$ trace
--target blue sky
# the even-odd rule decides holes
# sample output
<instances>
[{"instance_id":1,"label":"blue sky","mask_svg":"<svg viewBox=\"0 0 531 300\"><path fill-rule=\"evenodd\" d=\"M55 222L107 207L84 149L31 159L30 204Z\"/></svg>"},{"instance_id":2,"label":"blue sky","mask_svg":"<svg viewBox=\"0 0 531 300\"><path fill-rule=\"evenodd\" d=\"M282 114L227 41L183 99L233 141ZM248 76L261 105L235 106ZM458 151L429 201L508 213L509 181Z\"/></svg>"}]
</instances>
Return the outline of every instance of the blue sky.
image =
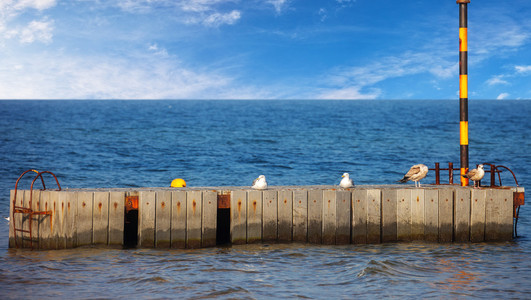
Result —
<instances>
[{"instance_id":1,"label":"blue sky","mask_svg":"<svg viewBox=\"0 0 531 300\"><path fill-rule=\"evenodd\" d=\"M0 0L0 99L458 99L458 6L454 0L418 1L380 0L131 0ZM469 5L469 99L531 99L531 0L498 1L492 0L472 0Z\"/></svg>"}]
</instances>

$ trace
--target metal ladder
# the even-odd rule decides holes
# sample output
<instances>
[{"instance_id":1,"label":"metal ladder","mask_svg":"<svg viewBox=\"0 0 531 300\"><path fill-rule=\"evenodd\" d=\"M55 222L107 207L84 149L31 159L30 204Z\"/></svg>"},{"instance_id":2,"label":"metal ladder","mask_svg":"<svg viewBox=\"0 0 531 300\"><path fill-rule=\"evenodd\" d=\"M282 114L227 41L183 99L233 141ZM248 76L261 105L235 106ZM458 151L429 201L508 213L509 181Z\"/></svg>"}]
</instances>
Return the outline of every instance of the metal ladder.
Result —
<instances>
[{"instance_id":1,"label":"metal ladder","mask_svg":"<svg viewBox=\"0 0 531 300\"><path fill-rule=\"evenodd\" d=\"M17 233L21 232L21 243L24 239L24 234L29 234L29 240L30 248L33 249L33 241L32 224L34 215L48 215L52 216L52 211L45 211L35 210L32 208L33 194L33 188L35 181L40 177L44 191L46 188L43 177L42 175L47 173L52 175L54 177L58 187L59 192L61 188L56 176L52 172L46 171L39 172L33 169L29 169L22 173L16 181L13 199L13 204L12 217L11 221L13 225L13 235L15 247L17 248L19 247L17 237ZM25 207L23 203L21 205L17 205L17 198L18 184L21 178L28 172L33 172L37 173L31 184L30 191L30 198L28 203L28 207ZM21 223L20 221L21 227L24 222L24 216L27 216L29 220L29 229L17 228L16 214L22 214Z\"/></svg>"}]
</instances>

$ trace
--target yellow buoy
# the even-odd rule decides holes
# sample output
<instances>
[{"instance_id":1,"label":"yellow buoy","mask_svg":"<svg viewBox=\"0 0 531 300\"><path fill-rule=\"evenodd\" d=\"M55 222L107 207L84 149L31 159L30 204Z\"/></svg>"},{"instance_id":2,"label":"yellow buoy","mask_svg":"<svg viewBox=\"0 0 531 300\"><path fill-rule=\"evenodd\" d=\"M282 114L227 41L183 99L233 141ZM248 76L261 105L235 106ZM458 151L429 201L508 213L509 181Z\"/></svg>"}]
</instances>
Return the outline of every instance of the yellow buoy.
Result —
<instances>
[{"instance_id":1,"label":"yellow buoy","mask_svg":"<svg viewBox=\"0 0 531 300\"><path fill-rule=\"evenodd\" d=\"M171 187L177 188L178 187L186 187L186 183L184 179L178 178L176 179L174 179L171 183Z\"/></svg>"}]
</instances>

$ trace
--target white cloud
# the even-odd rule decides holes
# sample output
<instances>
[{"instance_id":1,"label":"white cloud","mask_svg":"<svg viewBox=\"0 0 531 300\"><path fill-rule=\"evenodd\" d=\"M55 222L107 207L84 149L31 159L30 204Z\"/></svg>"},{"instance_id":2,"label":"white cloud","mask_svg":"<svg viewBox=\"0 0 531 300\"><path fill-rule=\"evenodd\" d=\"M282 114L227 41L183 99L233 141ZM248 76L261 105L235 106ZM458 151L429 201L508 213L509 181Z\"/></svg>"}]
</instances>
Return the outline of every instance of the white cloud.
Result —
<instances>
[{"instance_id":1,"label":"white cloud","mask_svg":"<svg viewBox=\"0 0 531 300\"><path fill-rule=\"evenodd\" d=\"M355 1L356 3L356 0L336 0L336 1L340 6L341 7L343 8L351 6Z\"/></svg>"},{"instance_id":2,"label":"white cloud","mask_svg":"<svg viewBox=\"0 0 531 300\"><path fill-rule=\"evenodd\" d=\"M52 41L53 33L52 35L53 27L53 21L31 21L26 28L22 29L19 34L21 43L32 43L35 41L39 41L47 44Z\"/></svg>"},{"instance_id":3,"label":"white cloud","mask_svg":"<svg viewBox=\"0 0 531 300\"><path fill-rule=\"evenodd\" d=\"M490 86L502 84L503 85L507 85L510 83L504 79L503 78L507 76L503 75L499 75L493 77L488 80L487 81L486 83Z\"/></svg>"},{"instance_id":4,"label":"white cloud","mask_svg":"<svg viewBox=\"0 0 531 300\"><path fill-rule=\"evenodd\" d=\"M277 14L281 14L289 4L289 0L267 0L266 3L273 5L274 8Z\"/></svg>"},{"instance_id":5,"label":"white cloud","mask_svg":"<svg viewBox=\"0 0 531 300\"><path fill-rule=\"evenodd\" d=\"M214 69L193 70L185 67L166 57L148 55L135 57L134 60L125 58L116 59L108 57L75 57L58 54L43 55L15 55L0 57L0 98L5 99L212 99L227 98L231 99L254 98L265 98L269 97L265 92L247 86L240 89L233 78L225 75ZM160 51L159 47L151 44L151 51Z\"/></svg>"},{"instance_id":6,"label":"white cloud","mask_svg":"<svg viewBox=\"0 0 531 300\"><path fill-rule=\"evenodd\" d=\"M373 99L379 96L382 92L378 89L373 89L370 93L366 94L360 93L360 91L371 87L376 84L388 79L397 78L425 73L429 73L440 79L446 79L457 73L457 67L456 63L445 60L430 53L414 53L408 52L398 56L381 57L378 61L364 66L348 67L342 67L330 72L327 78L328 84L334 87L337 92L329 91L325 94L335 98L342 98L350 95L354 95L350 99Z\"/></svg>"},{"instance_id":7,"label":"white cloud","mask_svg":"<svg viewBox=\"0 0 531 300\"><path fill-rule=\"evenodd\" d=\"M321 22L324 22L327 18L328 17L327 10L324 8L320 8L318 12L318 14L320 17Z\"/></svg>"},{"instance_id":8,"label":"white cloud","mask_svg":"<svg viewBox=\"0 0 531 300\"><path fill-rule=\"evenodd\" d=\"M477 18L481 22L469 24L468 44L470 63L483 60L495 56L504 55L508 52L515 51L527 43L530 37L528 25L524 20L515 19L514 12L504 7L500 7L496 14L492 14L492 7L477 10Z\"/></svg>"},{"instance_id":9,"label":"white cloud","mask_svg":"<svg viewBox=\"0 0 531 300\"><path fill-rule=\"evenodd\" d=\"M227 24L230 25L234 24L241 18L241 12L238 10L232 10L227 13L218 8L223 5L232 3L238 0L182 0L178 1L170 0L118 0L118 2L112 5L130 13L150 13L157 9L171 10L175 10L175 15L185 24L201 24L210 27L216 27Z\"/></svg>"},{"instance_id":10,"label":"white cloud","mask_svg":"<svg viewBox=\"0 0 531 300\"><path fill-rule=\"evenodd\" d=\"M373 89L368 93L364 93L360 92L360 87L351 86L353 87L347 87L339 89L332 89L326 90L320 93L317 97L319 99L334 99L355 100L370 100L378 98L382 92L378 89Z\"/></svg>"},{"instance_id":11,"label":"white cloud","mask_svg":"<svg viewBox=\"0 0 531 300\"><path fill-rule=\"evenodd\" d=\"M13 21L19 15L31 10L35 10L42 11L53 7L57 4L56 0L0 0L0 41L15 38L19 38L20 42L26 44L38 41L45 43L49 43L52 42L53 20L44 19L40 21L34 20L31 21L25 25L15 25Z\"/></svg>"},{"instance_id":12,"label":"white cloud","mask_svg":"<svg viewBox=\"0 0 531 300\"><path fill-rule=\"evenodd\" d=\"M167 50L164 48L158 48L160 47L156 44L151 44L153 45L149 45L148 50L155 54L155 55L159 55L164 57L168 57L169 56Z\"/></svg>"},{"instance_id":13,"label":"white cloud","mask_svg":"<svg viewBox=\"0 0 531 300\"><path fill-rule=\"evenodd\" d=\"M185 1L180 1L179 5L183 11L200 12L205 12L214 10L216 5L224 3L234 2L230 0L183 0Z\"/></svg>"},{"instance_id":14,"label":"white cloud","mask_svg":"<svg viewBox=\"0 0 531 300\"><path fill-rule=\"evenodd\" d=\"M515 66L515 69L518 74L524 74L531 73L531 65L526 65L528 66Z\"/></svg>"},{"instance_id":15,"label":"white cloud","mask_svg":"<svg viewBox=\"0 0 531 300\"><path fill-rule=\"evenodd\" d=\"M507 93L501 93L501 95L500 93L496 99L498 100L502 100L507 98L511 95Z\"/></svg>"},{"instance_id":16,"label":"white cloud","mask_svg":"<svg viewBox=\"0 0 531 300\"><path fill-rule=\"evenodd\" d=\"M56 5L57 0L24 0L12 1L6 0L8 1L1 1L8 4L7 5L12 2L12 7L17 10L23 10L29 8L31 8L36 9L41 11L47 9L48 9Z\"/></svg>"},{"instance_id":17,"label":"white cloud","mask_svg":"<svg viewBox=\"0 0 531 300\"><path fill-rule=\"evenodd\" d=\"M229 13L224 14L218 13L214 13L208 16L203 20L203 24L207 25L208 26L218 27L221 25L226 24L231 25L235 23L240 19L241 15L239 11L235 10L234 10Z\"/></svg>"}]
</instances>

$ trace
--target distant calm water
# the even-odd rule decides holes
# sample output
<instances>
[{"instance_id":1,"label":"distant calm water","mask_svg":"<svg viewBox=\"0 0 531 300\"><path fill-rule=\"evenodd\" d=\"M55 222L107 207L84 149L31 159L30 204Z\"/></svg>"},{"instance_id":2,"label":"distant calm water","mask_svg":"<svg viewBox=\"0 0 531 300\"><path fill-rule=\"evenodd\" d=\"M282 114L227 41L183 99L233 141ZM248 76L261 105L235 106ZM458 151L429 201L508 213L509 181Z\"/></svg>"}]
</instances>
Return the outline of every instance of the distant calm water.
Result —
<instances>
[{"instance_id":1,"label":"distant calm water","mask_svg":"<svg viewBox=\"0 0 531 300\"><path fill-rule=\"evenodd\" d=\"M169 186L172 179L182 176L190 186L248 185L260 174L265 174L270 185L338 184L343 172L349 172L357 185L395 183L412 164L424 163L432 167L435 162L459 164L459 107L457 101L0 101L0 215L9 215L9 191L22 171L32 168L55 172L63 188ZM531 252L530 226L531 206L522 206L518 230L520 237L511 243L453 244L410 243L334 246L290 244L219 247L195 250L163 250L143 249L117 250L90 248L55 251L8 250L8 224L0 218L0 299L91 298L197 298L206 297L235 298L270 298L291 297L310 298L397 297L438 298L476 297L483 298L529 298L531 291ZM471 166L486 162L505 165L515 172L521 186L531 189L531 101L471 101L469 110L470 154ZM513 186L512 178L505 173L503 182ZM435 183L432 171L424 183Z\"/></svg>"}]
</instances>

